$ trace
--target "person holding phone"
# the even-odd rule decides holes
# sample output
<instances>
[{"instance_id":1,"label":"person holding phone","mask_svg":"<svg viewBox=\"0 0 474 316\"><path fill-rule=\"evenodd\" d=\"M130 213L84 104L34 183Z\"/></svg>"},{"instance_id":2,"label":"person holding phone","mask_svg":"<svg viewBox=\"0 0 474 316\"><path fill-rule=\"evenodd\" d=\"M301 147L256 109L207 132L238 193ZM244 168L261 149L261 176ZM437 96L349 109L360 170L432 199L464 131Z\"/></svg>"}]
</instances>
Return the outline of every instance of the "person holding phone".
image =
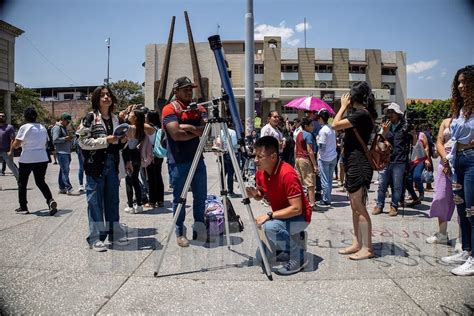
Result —
<instances>
[{"instance_id":1,"label":"person holding phone","mask_svg":"<svg viewBox=\"0 0 474 316\"><path fill-rule=\"evenodd\" d=\"M372 132L375 126L374 120L377 116L374 106L375 106L374 96L367 82L356 82L352 87L349 93L344 94L341 99L341 107L335 117L332 125L334 130L345 130L344 143L344 168L346 172L346 179L345 186L349 196L352 210L353 228L354 233L352 245L339 251L340 254L349 255L349 259L356 260L368 259L374 257L372 245L372 226L370 217L367 211L366 205L368 192L373 174L373 170L362 146L367 146ZM364 144L359 141L356 133L358 133ZM344 115L349 111L348 115L344 119Z\"/></svg>"}]
</instances>

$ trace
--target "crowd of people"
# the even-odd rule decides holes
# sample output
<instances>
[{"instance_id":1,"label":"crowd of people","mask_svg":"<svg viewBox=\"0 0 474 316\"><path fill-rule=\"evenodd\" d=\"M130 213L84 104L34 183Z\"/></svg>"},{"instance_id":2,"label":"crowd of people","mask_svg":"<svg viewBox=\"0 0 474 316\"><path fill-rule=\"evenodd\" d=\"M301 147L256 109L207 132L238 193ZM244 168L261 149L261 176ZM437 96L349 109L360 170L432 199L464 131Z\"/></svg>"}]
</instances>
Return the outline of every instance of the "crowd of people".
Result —
<instances>
[{"instance_id":1,"label":"crowd of people","mask_svg":"<svg viewBox=\"0 0 474 316\"><path fill-rule=\"evenodd\" d=\"M371 259L375 256L372 244L372 216L381 216L384 212L386 195L390 195L388 216L398 216L400 208L415 207L424 201L425 183L434 182L435 191L429 215L438 219L439 230L426 239L427 243L449 244L447 225L457 207L459 223L459 238L455 255L441 258L446 263L460 264L451 273L458 275L474 275L474 207L472 190L474 182L474 66L467 66L457 71L453 81L451 114L442 121L436 138L432 136L430 127L411 117L396 103L387 104L381 120L377 118L374 96L367 82L357 82L342 96L340 109L333 118L327 110L307 111L303 117L291 121L274 110L269 112L266 125L245 137L245 146L238 146L235 131L229 128L232 145L223 140L219 142L225 153L221 158L225 169L227 187L230 197L238 197L234 189L234 172L240 172L255 178L255 183L239 189L255 200L262 200L272 210L256 218L256 225L264 231L269 241L264 251L271 260L286 262L277 272L286 275L300 272L307 264L305 242L313 211L330 210L333 206L333 181L339 181L341 191L347 193L351 205L354 237L350 246L338 252L353 260ZM100 86L91 94L92 109L75 129L70 127L71 116L65 112L50 130L36 121L37 114L33 107L25 111L25 121L16 134L12 126L5 123L5 115L0 113L0 157L17 178L19 190L19 213L28 213L26 191L29 175L33 172L36 184L43 194L51 215L57 213L57 204L44 177L54 149L59 168L58 179L58 194L74 194L69 176L72 151L76 152L79 160L79 192L86 192L88 209L89 233L86 239L91 249L99 252L107 251L106 238L111 244L124 245L129 244L124 227L120 223L119 200L120 169L124 170L127 201L124 211L128 213L141 213L146 208L164 207L164 188L162 173L163 163L166 157L174 213L183 201L181 195L208 118L207 110L201 106L188 108L193 99L194 84L188 77L180 77L173 84L174 100L165 105L161 114L135 104L115 115L116 97L108 86ZM207 242L212 240L205 223L205 203L207 195L207 173L204 158L200 156L191 183L193 198L193 213L192 239ZM374 173L367 148L376 133L388 141L391 161L379 173L375 185L372 180ZM181 247L190 247L183 210L177 220L175 229L177 244ZM370 214L367 206L369 187L377 185L376 203ZM240 170L234 170L229 154L233 150L241 163ZM18 168L12 160L13 149L22 147ZM432 159L439 159L437 170ZM84 186L83 173L87 176Z\"/></svg>"}]
</instances>

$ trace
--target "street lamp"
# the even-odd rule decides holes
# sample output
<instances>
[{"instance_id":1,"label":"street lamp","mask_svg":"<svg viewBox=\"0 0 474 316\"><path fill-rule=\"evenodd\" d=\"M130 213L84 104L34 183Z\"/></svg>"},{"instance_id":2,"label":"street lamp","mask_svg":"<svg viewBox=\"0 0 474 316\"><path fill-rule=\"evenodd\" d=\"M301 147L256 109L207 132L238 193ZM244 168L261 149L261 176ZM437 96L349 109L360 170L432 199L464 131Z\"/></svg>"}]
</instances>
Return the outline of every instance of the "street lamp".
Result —
<instances>
[{"instance_id":1,"label":"street lamp","mask_svg":"<svg viewBox=\"0 0 474 316\"><path fill-rule=\"evenodd\" d=\"M110 37L108 37L105 41L105 42L107 45L107 76L105 80L106 85L109 85L110 77L109 73L110 65Z\"/></svg>"}]
</instances>

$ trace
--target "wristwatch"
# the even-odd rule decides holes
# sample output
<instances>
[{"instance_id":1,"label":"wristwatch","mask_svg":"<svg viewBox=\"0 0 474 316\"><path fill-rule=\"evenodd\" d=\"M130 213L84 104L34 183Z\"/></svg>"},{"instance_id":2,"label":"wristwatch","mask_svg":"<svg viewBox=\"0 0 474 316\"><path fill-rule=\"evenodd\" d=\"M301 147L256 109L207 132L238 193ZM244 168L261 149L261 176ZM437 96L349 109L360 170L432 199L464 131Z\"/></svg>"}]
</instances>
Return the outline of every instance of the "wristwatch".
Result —
<instances>
[{"instance_id":1,"label":"wristwatch","mask_svg":"<svg viewBox=\"0 0 474 316\"><path fill-rule=\"evenodd\" d=\"M269 218L269 220L273 220L273 212L269 211L268 213L267 211L267 215Z\"/></svg>"}]
</instances>

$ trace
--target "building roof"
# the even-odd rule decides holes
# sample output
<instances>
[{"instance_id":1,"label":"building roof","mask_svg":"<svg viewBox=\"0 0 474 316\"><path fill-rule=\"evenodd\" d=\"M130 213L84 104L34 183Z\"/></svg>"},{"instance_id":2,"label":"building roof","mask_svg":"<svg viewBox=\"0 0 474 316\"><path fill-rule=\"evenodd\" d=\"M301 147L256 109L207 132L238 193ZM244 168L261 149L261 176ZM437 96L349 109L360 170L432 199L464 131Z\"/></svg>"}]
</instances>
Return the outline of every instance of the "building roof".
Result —
<instances>
[{"instance_id":1,"label":"building roof","mask_svg":"<svg viewBox=\"0 0 474 316\"><path fill-rule=\"evenodd\" d=\"M0 29L10 33L16 37L24 33L24 31L2 20L0 20Z\"/></svg>"}]
</instances>

